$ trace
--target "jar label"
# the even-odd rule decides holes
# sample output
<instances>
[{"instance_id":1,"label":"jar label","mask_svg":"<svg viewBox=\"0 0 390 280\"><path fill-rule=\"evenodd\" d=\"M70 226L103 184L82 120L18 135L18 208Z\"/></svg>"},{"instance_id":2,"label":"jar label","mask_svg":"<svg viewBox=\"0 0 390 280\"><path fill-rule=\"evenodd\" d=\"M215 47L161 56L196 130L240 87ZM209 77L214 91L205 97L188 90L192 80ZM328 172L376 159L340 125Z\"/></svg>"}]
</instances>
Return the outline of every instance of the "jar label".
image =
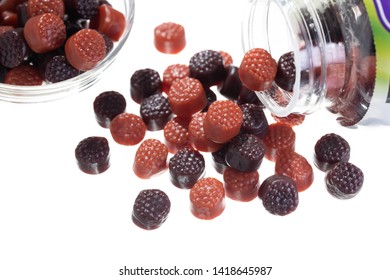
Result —
<instances>
[{"instance_id":1,"label":"jar label","mask_svg":"<svg viewBox=\"0 0 390 280\"><path fill-rule=\"evenodd\" d=\"M363 0L366 7L367 12L369 16L374 38L376 53L376 80L374 93L370 108L367 113L368 118L372 117L388 124L390 124L390 54L388 51L388 46L390 42L390 0Z\"/></svg>"}]
</instances>

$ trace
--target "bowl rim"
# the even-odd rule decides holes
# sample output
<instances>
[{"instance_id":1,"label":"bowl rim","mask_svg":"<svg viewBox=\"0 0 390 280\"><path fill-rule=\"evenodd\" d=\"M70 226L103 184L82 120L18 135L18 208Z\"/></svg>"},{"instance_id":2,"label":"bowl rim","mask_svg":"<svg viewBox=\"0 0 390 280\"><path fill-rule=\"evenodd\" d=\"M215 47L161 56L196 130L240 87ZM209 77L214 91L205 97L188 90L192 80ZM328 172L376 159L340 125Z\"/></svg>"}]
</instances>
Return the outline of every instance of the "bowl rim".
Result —
<instances>
[{"instance_id":1,"label":"bowl rim","mask_svg":"<svg viewBox=\"0 0 390 280\"><path fill-rule=\"evenodd\" d=\"M124 14L127 22L126 27L119 41L115 42L115 46L96 67L77 76L60 82L47 84L36 86L22 86L0 83L0 101L5 101L17 103L39 103L57 100L77 92L81 92L89 88L97 82L99 81L101 75L114 61L126 42L130 34L133 25L135 12L135 0L123 0L124 8Z\"/></svg>"}]
</instances>

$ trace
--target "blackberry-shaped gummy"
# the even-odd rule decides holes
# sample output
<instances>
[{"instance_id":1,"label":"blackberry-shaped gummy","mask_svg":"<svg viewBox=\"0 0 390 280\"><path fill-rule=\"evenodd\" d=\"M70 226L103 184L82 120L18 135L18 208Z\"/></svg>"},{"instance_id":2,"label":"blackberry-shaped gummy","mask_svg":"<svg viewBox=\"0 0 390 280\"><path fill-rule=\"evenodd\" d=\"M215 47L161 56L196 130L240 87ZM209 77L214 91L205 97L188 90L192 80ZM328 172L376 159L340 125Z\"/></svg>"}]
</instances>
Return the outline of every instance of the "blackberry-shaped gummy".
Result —
<instances>
[{"instance_id":1,"label":"blackberry-shaped gummy","mask_svg":"<svg viewBox=\"0 0 390 280\"><path fill-rule=\"evenodd\" d=\"M264 136L267 132L268 128L268 122L262 107L258 105L247 103L240 105L240 107L243 113L243 122L241 128L241 133L248 133L253 134L260 138Z\"/></svg>"},{"instance_id":2,"label":"blackberry-shaped gummy","mask_svg":"<svg viewBox=\"0 0 390 280\"><path fill-rule=\"evenodd\" d=\"M151 230L159 228L166 220L170 211L171 203L169 198L166 193L158 189L145 189L140 192L136 198L133 206L132 217L134 224L145 230Z\"/></svg>"},{"instance_id":3,"label":"blackberry-shaped gummy","mask_svg":"<svg viewBox=\"0 0 390 280\"><path fill-rule=\"evenodd\" d=\"M261 164L265 154L265 150L259 138L252 134L239 134L231 140L228 146L225 157L226 163L231 167L238 171L245 172L250 172L255 171L259 168Z\"/></svg>"},{"instance_id":4,"label":"blackberry-shaped gummy","mask_svg":"<svg viewBox=\"0 0 390 280\"><path fill-rule=\"evenodd\" d=\"M348 199L352 198L358 194L362 187L364 180L364 175L361 169L355 165L349 162L339 162L331 169L327 172L326 177L326 185L329 192L331 194L335 197L341 199Z\"/></svg>"},{"instance_id":5,"label":"blackberry-shaped gummy","mask_svg":"<svg viewBox=\"0 0 390 280\"><path fill-rule=\"evenodd\" d=\"M289 52L284 54L279 58L277 69L277 72L275 77L275 81L277 85L286 91L292 92L295 81L296 69L295 70L294 54L293 52Z\"/></svg>"},{"instance_id":6,"label":"blackberry-shaped gummy","mask_svg":"<svg viewBox=\"0 0 390 280\"><path fill-rule=\"evenodd\" d=\"M114 91L106 91L99 94L95 99L93 105L96 120L97 120L98 124L104 128L109 128L112 120L118 115L125 112L126 106L126 101L124 97L121 93Z\"/></svg>"},{"instance_id":7,"label":"blackberry-shaped gummy","mask_svg":"<svg viewBox=\"0 0 390 280\"><path fill-rule=\"evenodd\" d=\"M204 175L205 167L205 161L203 155L199 152L195 150L188 148L183 148L176 153L169 161L169 166L170 180L176 187L184 189L188 189L192 188L197 181Z\"/></svg>"},{"instance_id":8,"label":"blackberry-shaped gummy","mask_svg":"<svg viewBox=\"0 0 390 280\"><path fill-rule=\"evenodd\" d=\"M79 169L88 174L99 174L105 171L109 168L110 164L110 151L108 142L106 138L97 136L91 136L80 141L75 150L75 155Z\"/></svg>"},{"instance_id":9,"label":"blackberry-shaped gummy","mask_svg":"<svg viewBox=\"0 0 390 280\"><path fill-rule=\"evenodd\" d=\"M314 163L320 170L325 171L329 170L333 165L339 162L345 162L349 161L350 155L350 146L348 142L344 138L337 134L333 133L329 133L321 137L316 143L314 149L315 152L314 157Z\"/></svg>"},{"instance_id":10,"label":"blackberry-shaped gummy","mask_svg":"<svg viewBox=\"0 0 390 280\"><path fill-rule=\"evenodd\" d=\"M259 189L258 196L262 201L263 205L268 212L275 215L284 216L291 213L295 211L298 206L299 202L299 196L295 182L290 178L286 176L282 175L273 175L264 180Z\"/></svg>"},{"instance_id":11,"label":"blackberry-shaped gummy","mask_svg":"<svg viewBox=\"0 0 390 280\"><path fill-rule=\"evenodd\" d=\"M49 57L45 62L44 69L41 68L41 71L43 71L42 75L45 81L51 83L55 83L69 79L77 76L82 72L71 66L64 55L55 55Z\"/></svg>"},{"instance_id":12,"label":"blackberry-shaped gummy","mask_svg":"<svg viewBox=\"0 0 390 280\"><path fill-rule=\"evenodd\" d=\"M154 94L161 93L162 91L162 82L159 74L156 70L148 68L143 69L139 69L133 73L130 79L130 91L131 97L136 103L140 104L144 98L148 97Z\"/></svg>"},{"instance_id":13,"label":"blackberry-shaped gummy","mask_svg":"<svg viewBox=\"0 0 390 280\"><path fill-rule=\"evenodd\" d=\"M212 164L214 168L218 173L223 174L226 169L228 166L226 162L226 151L227 153L228 144L224 144L220 149L216 151L211 153L212 160Z\"/></svg>"},{"instance_id":14,"label":"blackberry-shaped gummy","mask_svg":"<svg viewBox=\"0 0 390 280\"><path fill-rule=\"evenodd\" d=\"M189 62L190 76L199 80L205 88L218 84L224 80L226 75L226 71L221 54L219 52L211 50L205 50L197 53L192 56Z\"/></svg>"},{"instance_id":15,"label":"blackberry-shaped gummy","mask_svg":"<svg viewBox=\"0 0 390 280\"><path fill-rule=\"evenodd\" d=\"M150 96L146 98L141 102L140 109L140 114L147 127L148 131L153 131L162 130L167 122L173 117L173 114L167 98L161 94L157 93Z\"/></svg>"},{"instance_id":16,"label":"blackberry-shaped gummy","mask_svg":"<svg viewBox=\"0 0 390 280\"><path fill-rule=\"evenodd\" d=\"M100 0L64 0L65 5L67 13L73 18L78 19L90 19L95 15L98 13L99 1Z\"/></svg>"},{"instance_id":17,"label":"blackberry-shaped gummy","mask_svg":"<svg viewBox=\"0 0 390 280\"><path fill-rule=\"evenodd\" d=\"M12 29L14 30L9 30L0 34L0 64L8 68L13 68L23 63L28 57L31 51L30 50L24 39L23 32L19 29Z\"/></svg>"},{"instance_id":18,"label":"blackberry-shaped gummy","mask_svg":"<svg viewBox=\"0 0 390 280\"><path fill-rule=\"evenodd\" d=\"M226 76L223 82L218 88L221 94L226 97L230 99L237 100L243 87L243 86L238 74L238 67L233 65L230 65L226 67Z\"/></svg>"}]
</instances>

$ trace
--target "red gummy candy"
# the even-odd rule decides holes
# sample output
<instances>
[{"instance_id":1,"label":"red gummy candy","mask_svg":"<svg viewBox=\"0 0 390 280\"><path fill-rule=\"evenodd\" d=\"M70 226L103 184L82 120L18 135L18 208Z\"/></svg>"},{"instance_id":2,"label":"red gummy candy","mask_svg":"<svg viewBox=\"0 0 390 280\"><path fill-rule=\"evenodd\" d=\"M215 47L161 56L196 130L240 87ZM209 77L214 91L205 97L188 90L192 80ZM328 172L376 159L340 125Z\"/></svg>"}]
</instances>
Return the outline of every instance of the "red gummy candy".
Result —
<instances>
[{"instance_id":1,"label":"red gummy candy","mask_svg":"<svg viewBox=\"0 0 390 280\"><path fill-rule=\"evenodd\" d=\"M277 63L267 51L263 49L259 48L255 48L246 52L240 65L238 73L241 80L244 86L251 90L256 91L260 91L265 90L270 88L273 82L277 72Z\"/></svg>"},{"instance_id":2,"label":"red gummy candy","mask_svg":"<svg viewBox=\"0 0 390 280\"><path fill-rule=\"evenodd\" d=\"M37 53L45 53L57 49L63 45L66 39L66 28L64 23L62 19L58 16L54 14L50 13L45 13L40 15L29 18L26 23L24 27L24 36L27 43L32 50Z\"/></svg>"},{"instance_id":3,"label":"red gummy candy","mask_svg":"<svg viewBox=\"0 0 390 280\"><path fill-rule=\"evenodd\" d=\"M28 0L27 3L27 13L28 17L32 17L46 13L51 13L57 15L58 17L63 18L65 13L65 8L64 1L62 0L52 0L48 1L40 0Z\"/></svg>"},{"instance_id":4,"label":"red gummy candy","mask_svg":"<svg viewBox=\"0 0 390 280\"><path fill-rule=\"evenodd\" d=\"M280 117L273 114L270 115L274 118L274 120L277 122L286 124L292 127L295 126L299 125L303 123L305 119L305 115L297 113L292 113L284 117Z\"/></svg>"},{"instance_id":5,"label":"red gummy candy","mask_svg":"<svg viewBox=\"0 0 390 280\"><path fill-rule=\"evenodd\" d=\"M174 117L174 118L168 121L163 130L164 134L164 139L170 153L176 153L180 149L187 147L191 147L189 139L188 126L190 122L186 119L182 119L178 117Z\"/></svg>"},{"instance_id":6,"label":"red gummy candy","mask_svg":"<svg viewBox=\"0 0 390 280\"><path fill-rule=\"evenodd\" d=\"M224 185L226 192L226 196L230 198L238 201L247 202L252 200L258 196L258 190L260 186L259 179L259 175L258 171L246 172L241 172L234 169L228 166L223 173Z\"/></svg>"},{"instance_id":7,"label":"red gummy candy","mask_svg":"<svg viewBox=\"0 0 390 280\"><path fill-rule=\"evenodd\" d=\"M163 53L174 54L178 53L183 50L186 44L185 30L183 26L179 24L171 22L167 22L159 25L154 29L154 44L157 50Z\"/></svg>"},{"instance_id":8,"label":"red gummy candy","mask_svg":"<svg viewBox=\"0 0 390 280\"><path fill-rule=\"evenodd\" d=\"M269 125L267 133L262 140L265 150L265 156L268 160L272 161L276 161L277 153L284 150L291 151L295 151L295 140L296 136L291 126L281 123L274 123Z\"/></svg>"},{"instance_id":9,"label":"red gummy candy","mask_svg":"<svg viewBox=\"0 0 390 280\"><path fill-rule=\"evenodd\" d=\"M99 6L98 13L91 19L90 23L90 27L96 29L101 32L105 34L115 42L119 41L126 27L126 20L124 15L119 11L109 5L103 4Z\"/></svg>"},{"instance_id":10,"label":"red gummy candy","mask_svg":"<svg viewBox=\"0 0 390 280\"><path fill-rule=\"evenodd\" d=\"M110 127L110 132L114 140L118 143L124 145L130 146L135 145L141 142L144 138L147 129L141 117L134 114L128 113L121 113L114 118L111 122Z\"/></svg>"},{"instance_id":11,"label":"red gummy candy","mask_svg":"<svg viewBox=\"0 0 390 280\"><path fill-rule=\"evenodd\" d=\"M38 70L34 67L30 65L24 64L23 64L9 70L5 76L4 79L4 83L7 84L29 86L41 85L43 81L42 77L39 74Z\"/></svg>"},{"instance_id":12,"label":"red gummy candy","mask_svg":"<svg viewBox=\"0 0 390 280\"><path fill-rule=\"evenodd\" d=\"M105 41L103 37L98 31L91 29L82 29L67 39L65 46L65 54L67 59L72 66L77 69L81 71L87 71L92 69L102 60L103 60L106 54L106 48Z\"/></svg>"},{"instance_id":13,"label":"red gummy candy","mask_svg":"<svg viewBox=\"0 0 390 280\"><path fill-rule=\"evenodd\" d=\"M167 168L167 162L168 150L166 146L157 139L146 139L141 143L136 152L133 168L134 173L140 178L145 179L152 177L152 176L161 172Z\"/></svg>"},{"instance_id":14,"label":"red gummy candy","mask_svg":"<svg viewBox=\"0 0 390 280\"><path fill-rule=\"evenodd\" d=\"M189 77L190 73L189 66L184 64L174 64L170 65L164 70L163 75L162 86L162 90L166 93L168 93L171 86L173 82L177 80L182 78Z\"/></svg>"},{"instance_id":15,"label":"red gummy candy","mask_svg":"<svg viewBox=\"0 0 390 280\"><path fill-rule=\"evenodd\" d=\"M224 211L225 207L225 190L223 186L223 183L216 179L211 177L210 177L200 179L191 189L190 192L190 199L191 211L194 216L200 219L208 220L213 219L218 216Z\"/></svg>"}]
</instances>

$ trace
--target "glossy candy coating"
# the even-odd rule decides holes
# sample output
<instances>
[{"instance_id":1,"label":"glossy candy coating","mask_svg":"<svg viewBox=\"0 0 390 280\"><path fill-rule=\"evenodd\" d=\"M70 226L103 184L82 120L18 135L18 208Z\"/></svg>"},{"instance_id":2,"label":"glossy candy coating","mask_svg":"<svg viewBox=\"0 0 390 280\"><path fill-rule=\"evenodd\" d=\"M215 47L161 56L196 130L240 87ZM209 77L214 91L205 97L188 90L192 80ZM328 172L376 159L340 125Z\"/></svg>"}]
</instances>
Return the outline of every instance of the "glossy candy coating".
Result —
<instances>
[{"instance_id":1,"label":"glossy candy coating","mask_svg":"<svg viewBox=\"0 0 390 280\"><path fill-rule=\"evenodd\" d=\"M253 134L260 138L266 135L268 128L269 124L263 109L260 105L251 104L247 103L240 105L243 114L243 122L239 133L248 133Z\"/></svg>"},{"instance_id":2,"label":"glossy candy coating","mask_svg":"<svg viewBox=\"0 0 390 280\"><path fill-rule=\"evenodd\" d=\"M183 119L178 117L174 117L174 118L168 121L163 130L164 134L164 141L168 148L169 152L174 154L179 150L185 147L191 147L188 130L189 120L187 119Z\"/></svg>"},{"instance_id":3,"label":"glossy candy coating","mask_svg":"<svg viewBox=\"0 0 390 280\"><path fill-rule=\"evenodd\" d=\"M13 68L20 65L27 60L31 51L24 39L23 32L21 32L21 29L11 29L0 34L0 64L5 67L9 68Z\"/></svg>"},{"instance_id":4,"label":"glossy candy coating","mask_svg":"<svg viewBox=\"0 0 390 280\"><path fill-rule=\"evenodd\" d=\"M189 124L188 130L190 143L194 149L205 152L214 152L218 150L222 147L223 144L217 143L212 141L208 138L206 136L204 130L204 123L206 116L206 112L200 112L198 113L193 115Z\"/></svg>"},{"instance_id":5,"label":"glossy candy coating","mask_svg":"<svg viewBox=\"0 0 390 280\"><path fill-rule=\"evenodd\" d=\"M280 57L278 61L277 72L275 77L275 81L278 86L287 91L292 92L295 81L296 69L295 70L294 54L293 52L289 52L284 54Z\"/></svg>"},{"instance_id":6,"label":"glossy candy coating","mask_svg":"<svg viewBox=\"0 0 390 280\"><path fill-rule=\"evenodd\" d=\"M251 201L257 197L260 184L259 181L259 171L245 172L241 172L229 167L225 169L223 174L224 184L225 189L226 193L226 196L234 200L245 202Z\"/></svg>"},{"instance_id":7,"label":"glossy candy coating","mask_svg":"<svg viewBox=\"0 0 390 280\"><path fill-rule=\"evenodd\" d=\"M88 174L98 174L102 173L108 169L110 165L110 151L108 142L106 138L97 136L91 136L80 141L75 150L75 155L77 162L78 166L80 170Z\"/></svg>"},{"instance_id":8,"label":"glossy candy coating","mask_svg":"<svg viewBox=\"0 0 390 280\"><path fill-rule=\"evenodd\" d=\"M133 165L133 170L136 176L143 179L148 179L155 175L160 173L166 169L167 165L168 149L163 143L156 139L147 139L142 142L137 149Z\"/></svg>"},{"instance_id":9,"label":"glossy candy coating","mask_svg":"<svg viewBox=\"0 0 390 280\"><path fill-rule=\"evenodd\" d=\"M177 23L171 22L165 22L155 27L154 32L154 44L157 50L163 53L170 54L176 54L183 50L186 45L186 41L185 30L183 26Z\"/></svg>"},{"instance_id":10,"label":"glossy candy coating","mask_svg":"<svg viewBox=\"0 0 390 280\"><path fill-rule=\"evenodd\" d=\"M115 9L109 5L103 4L99 6L98 11L96 15L91 18L90 24L90 28L96 29L100 32L104 33L106 35L115 42L119 41L126 27L126 21L125 17L122 13Z\"/></svg>"},{"instance_id":11,"label":"glossy candy coating","mask_svg":"<svg viewBox=\"0 0 390 280\"><path fill-rule=\"evenodd\" d=\"M156 70L149 68L140 69L135 71L132 75L130 79L130 91L131 97L136 103L140 104L143 99L155 94L162 92L162 82L159 74Z\"/></svg>"},{"instance_id":12,"label":"glossy candy coating","mask_svg":"<svg viewBox=\"0 0 390 280\"><path fill-rule=\"evenodd\" d=\"M159 93L157 93L143 99L140 105L140 114L147 127L148 131L153 131L162 130L166 124L173 116L173 114L167 98Z\"/></svg>"},{"instance_id":13,"label":"glossy candy coating","mask_svg":"<svg viewBox=\"0 0 390 280\"><path fill-rule=\"evenodd\" d=\"M125 112L126 106L126 100L122 94L116 91L106 91L101 93L96 97L94 101L93 106L94 111L96 120L97 120L98 124L104 128L109 128L112 120L120 114Z\"/></svg>"},{"instance_id":14,"label":"glossy candy coating","mask_svg":"<svg viewBox=\"0 0 390 280\"><path fill-rule=\"evenodd\" d=\"M273 123L268 126L268 130L266 135L262 139L263 144L265 148L265 156L268 160L272 161L276 161L277 153L285 150L288 151L295 151L295 143L296 135L293 129L288 125L281 123Z\"/></svg>"},{"instance_id":15,"label":"glossy candy coating","mask_svg":"<svg viewBox=\"0 0 390 280\"><path fill-rule=\"evenodd\" d=\"M5 75L4 79L4 83L7 84L26 86L37 86L42 84L43 80L38 71L36 68L30 65L26 64L22 64L9 70Z\"/></svg>"},{"instance_id":16,"label":"glossy candy coating","mask_svg":"<svg viewBox=\"0 0 390 280\"><path fill-rule=\"evenodd\" d=\"M146 133L146 126L140 116L130 113L125 112L118 115L111 121L110 128L110 132L114 140L118 143L122 145L132 146L138 144L143 140Z\"/></svg>"},{"instance_id":17,"label":"glossy candy coating","mask_svg":"<svg viewBox=\"0 0 390 280\"><path fill-rule=\"evenodd\" d=\"M177 80L182 78L189 77L190 72L189 69L188 65L184 64L172 64L165 68L163 72L162 85L162 89L165 93L169 93L169 90L173 82Z\"/></svg>"}]
</instances>

